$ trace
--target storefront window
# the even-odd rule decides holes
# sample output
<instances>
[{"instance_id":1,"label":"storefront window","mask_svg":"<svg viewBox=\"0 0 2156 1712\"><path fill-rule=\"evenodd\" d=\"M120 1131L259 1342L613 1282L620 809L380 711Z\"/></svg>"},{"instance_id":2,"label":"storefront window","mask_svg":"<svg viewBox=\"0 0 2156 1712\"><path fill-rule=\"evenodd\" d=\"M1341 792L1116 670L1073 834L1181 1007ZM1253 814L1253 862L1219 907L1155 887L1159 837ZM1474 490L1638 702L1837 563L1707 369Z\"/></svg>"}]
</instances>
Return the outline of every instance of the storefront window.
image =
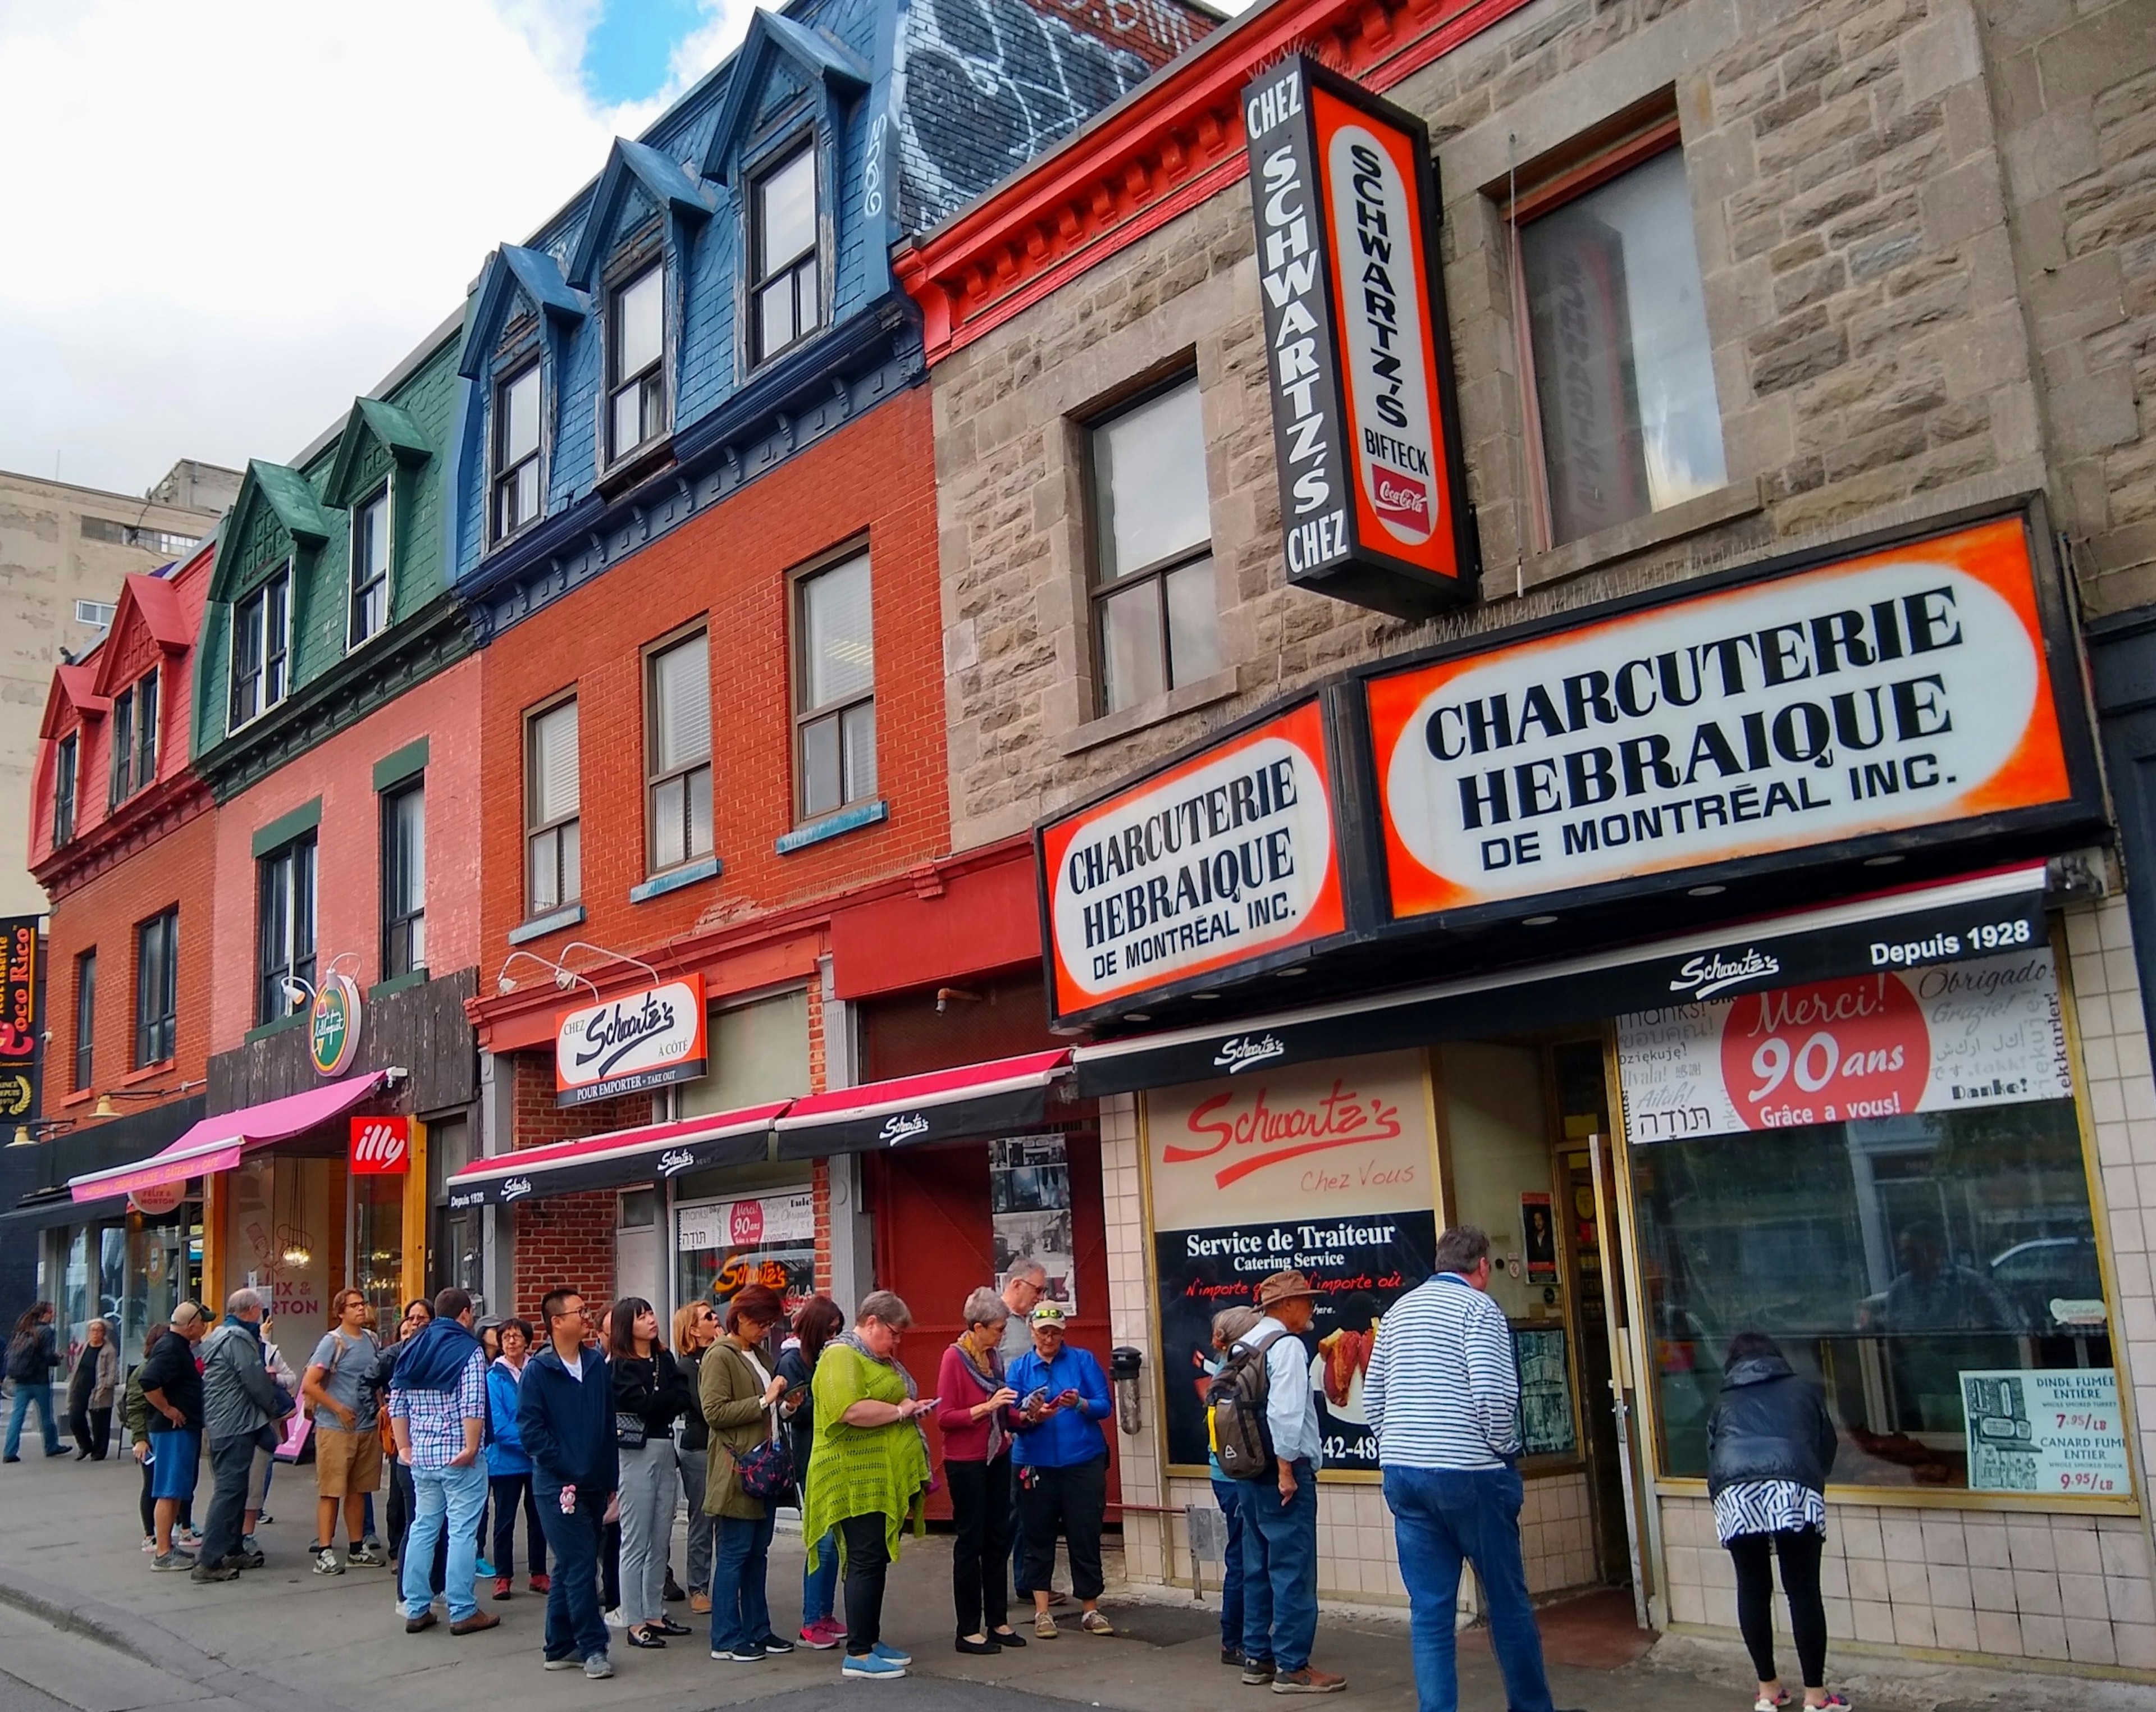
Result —
<instances>
[{"instance_id":1,"label":"storefront window","mask_svg":"<svg viewBox=\"0 0 2156 1712\"><path fill-rule=\"evenodd\" d=\"M362 1293L374 1313L374 1326L386 1337L392 1334L401 1314L403 1268L403 1176L366 1175L352 1178L355 1211L353 1286Z\"/></svg>"},{"instance_id":2,"label":"storefront window","mask_svg":"<svg viewBox=\"0 0 2156 1712\"><path fill-rule=\"evenodd\" d=\"M96 1278L92 1272L92 1231L90 1226L74 1226L71 1231L63 1277L63 1297L59 1308L64 1350L71 1350L86 1340L86 1322L96 1310Z\"/></svg>"},{"instance_id":3,"label":"storefront window","mask_svg":"<svg viewBox=\"0 0 2156 1712\"><path fill-rule=\"evenodd\" d=\"M140 1357L141 1340L150 1325L169 1321L174 1307L188 1292L187 1287L184 1226L176 1223L146 1226L126 1233L128 1273L130 1289L121 1329L122 1359L131 1365Z\"/></svg>"},{"instance_id":4,"label":"storefront window","mask_svg":"<svg viewBox=\"0 0 2156 1712\"><path fill-rule=\"evenodd\" d=\"M808 997L805 990L796 990L749 1004L711 1010L708 1032L709 1068L704 1077L680 1085L679 1111L682 1117L706 1115L800 1096L810 1091Z\"/></svg>"},{"instance_id":5,"label":"storefront window","mask_svg":"<svg viewBox=\"0 0 2156 1712\"><path fill-rule=\"evenodd\" d=\"M812 1192L805 1189L679 1206L675 1211L678 1301L685 1304L704 1299L721 1313L739 1288L759 1282L779 1293L790 1314L816 1292L814 1207Z\"/></svg>"}]
</instances>

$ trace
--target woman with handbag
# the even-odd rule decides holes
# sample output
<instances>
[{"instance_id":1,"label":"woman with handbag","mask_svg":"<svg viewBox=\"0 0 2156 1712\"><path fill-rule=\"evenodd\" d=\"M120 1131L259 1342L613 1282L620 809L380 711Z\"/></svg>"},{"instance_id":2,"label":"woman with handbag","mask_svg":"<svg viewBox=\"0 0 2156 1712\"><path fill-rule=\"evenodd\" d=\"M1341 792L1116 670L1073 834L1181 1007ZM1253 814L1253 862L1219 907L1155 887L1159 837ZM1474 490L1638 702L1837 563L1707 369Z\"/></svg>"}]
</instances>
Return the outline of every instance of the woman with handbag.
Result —
<instances>
[{"instance_id":1,"label":"woman with handbag","mask_svg":"<svg viewBox=\"0 0 2156 1712\"><path fill-rule=\"evenodd\" d=\"M690 1632L665 1615L663 1595L666 1558L670 1540L678 1466L671 1435L674 1422L694 1401L685 1380L660 1336L659 1320L649 1302L629 1296L616 1302L612 1309L608 1351L613 1373L619 1476L621 1608L629 1646L639 1648L664 1648L666 1637Z\"/></svg>"},{"instance_id":2,"label":"woman with handbag","mask_svg":"<svg viewBox=\"0 0 2156 1712\"><path fill-rule=\"evenodd\" d=\"M780 1432L778 1407L788 1382L773 1373L761 1347L784 1314L777 1293L758 1283L738 1290L726 1307L726 1334L704 1355L699 1402L710 1434L704 1509L719 1521L712 1582L711 1657L744 1663L793 1651L793 1647L773 1631L767 1597L768 1554L773 1531L773 1502L792 1487L792 1463Z\"/></svg>"},{"instance_id":3,"label":"woman with handbag","mask_svg":"<svg viewBox=\"0 0 2156 1712\"><path fill-rule=\"evenodd\" d=\"M999 1293L983 1286L972 1292L963 1308L966 1329L943 1356L938 1378L937 1420L943 1435L944 1465L956 1528L952 1573L957 1622L956 1650L962 1654L989 1655L1027 1643L1008 1623L1008 1573L1013 1538L1011 1449L1019 1417L1017 1393L1007 1384L998 1347L1010 1312Z\"/></svg>"}]
</instances>

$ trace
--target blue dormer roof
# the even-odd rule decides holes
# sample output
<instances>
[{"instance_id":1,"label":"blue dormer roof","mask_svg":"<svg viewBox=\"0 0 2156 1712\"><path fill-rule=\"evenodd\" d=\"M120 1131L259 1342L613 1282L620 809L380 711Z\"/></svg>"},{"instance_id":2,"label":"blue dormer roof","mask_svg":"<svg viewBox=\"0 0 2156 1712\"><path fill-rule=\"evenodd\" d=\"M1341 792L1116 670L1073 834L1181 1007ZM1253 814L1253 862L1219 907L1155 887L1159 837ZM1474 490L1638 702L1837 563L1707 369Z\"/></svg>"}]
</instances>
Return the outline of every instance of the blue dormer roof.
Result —
<instances>
[{"instance_id":1,"label":"blue dormer roof","mask_svg":"<svg viewBox=\"0 0 2156 1712\"><path fill-rule=\"evenodd\" d=\"M590 313L589 297L568 285L554 256L547 251L504 244L489 256L473 298L457 373L469 379L485 374L492 342L498 332L511 293L521 293L537 311L554 320L573 325Z\"/></svg>"},{"instance_id":2,"label":"blue dormer roof","mask_svg":"<svg viewBox=\"0 0 2156 1712\"><path fill-rule=\"evenodd\" d=\"M640 188L659 208L687 224L700 224L709 219L716 208L716 197L684 166L645 144L617 137L598 182L568 273L571 287L587 290L604 259L624 201L634 188Z\"/></svg>"},{"instance_id":3,"label":"blue dormer roof","mask_svg":"<svg viewBox=\"0 0 2156 1712\"><path fill-rule=\"evenodd\" d=\"M776 13L758 9L733 62L734 69L703 163L704 177L726 183L742 136L755 113L755 101L763 87L766 73L775 57L793 61L806 77L834 95L850 97L870 88L874 77L870 68L850 50L817 31Z\"/></svg>"}]
</instances>

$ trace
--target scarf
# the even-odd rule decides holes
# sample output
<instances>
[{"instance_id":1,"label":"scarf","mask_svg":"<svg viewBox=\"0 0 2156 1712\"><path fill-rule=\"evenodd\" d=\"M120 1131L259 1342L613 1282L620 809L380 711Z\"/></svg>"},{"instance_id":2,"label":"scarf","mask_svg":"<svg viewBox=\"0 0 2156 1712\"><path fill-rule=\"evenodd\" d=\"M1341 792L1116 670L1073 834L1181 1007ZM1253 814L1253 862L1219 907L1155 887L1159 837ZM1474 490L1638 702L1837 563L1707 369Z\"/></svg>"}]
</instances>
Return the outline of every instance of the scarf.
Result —
<instances>
[{"instance_id":1,"label":"scarf","mask_svg":"<svg viewBox=\"0 0 2156 1712\"><path fill-rule=\"evenodd\" d=\"M970 1375L990 1396L1006 1385L999 1350L991 1350L986 1370L962 1337L952 1346ZM996 1461L1007 1442L1009 1436L1002 1422L1000 1409L992 1410L986 1417L988 1427L985 1462L991 1464Z\"/></svg>"},{"instance_id":2,"label":"scarf","mask_svg":"<svg viewBox=\"0 0 2156 1712\"><path fill-rule=\"evenodd\" d=\"M471 1355L480 1347L475 1335L455 1319L439 1318L430 1322L406 1342L397 1360L393 1384L400 1391L439 1392L454 1391Z\"/></svg>"}]
</instances>

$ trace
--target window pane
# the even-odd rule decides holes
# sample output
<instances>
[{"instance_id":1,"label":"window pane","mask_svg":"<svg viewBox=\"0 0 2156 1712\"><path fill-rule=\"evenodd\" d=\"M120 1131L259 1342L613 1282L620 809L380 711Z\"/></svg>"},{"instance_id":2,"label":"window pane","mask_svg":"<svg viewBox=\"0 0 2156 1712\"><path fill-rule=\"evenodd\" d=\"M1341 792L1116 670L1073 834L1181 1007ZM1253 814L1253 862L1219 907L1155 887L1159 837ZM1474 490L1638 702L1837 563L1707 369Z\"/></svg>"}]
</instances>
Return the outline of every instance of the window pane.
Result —
<instances>
[{"instance_id":1,"label":"window pane","mask_svg":"<svg viewBox=\"0 0 2156 1712\"><path fill-rule=\"evenodd\" d=\"M839 807L842 800L843 772L841 761L839 721L834 715L806 724L802 730L802 790L804 817L812 818Z\"/></svg>"},{"instance_id":2,"label":"window pane","mask_svg":"<svg viewBox=\"0 0 2156 1712\"><path fill-rule=\"evenodd\" d=\"M424 907L424 789L416 788L400 792L393 799L391 836L393 856L393 889L391 898L393 913L402 917L417 913Z\"/></svg>"},{"instance_id":3,"label":"window pane","mask_svg":"<svg viewBox=\"0 0 2156 1712\"><path fill-rule=\"evenodd\" d=\"M136 782L137 789L145 786L154 778L160 727L160 678L154 671L137 685L137 720Z\"/></svg>"},{"instance_id":4,"label":"window pane","mask_svg":"<svg viewBox=\"0 0 2156 1712\"><path fill-rule=\"evenodd\" d=\"M665 424L663 405L664 390L660 377L654 373L647 376L638 384L637 393L639 406L639 425L640 439L648 440L664 431Z\"/></svg>"},{"instance_id":5,"label":"window pane","mask_svg":"<svg viewBox=\"0 0 2156 1712\"><path fill-rule=\"evenodd\" d=\"M845 799L851 803L873 795L876 789L876 762L875 743L875 707L873 700L849 707L842 716Z\"/></svg>"},{"instance_id":6,"label":"window pane","mask_svg":"<svg viewBox=\"0 0 2156 1712\"><path fill-rule=\"evenodd\" d=\"M760 275L767 276L814 246L815 240L814 150L804 148L777 170L759 181L756 190L759 240L757 255Z\"/></svg>"},{"instance_id":7,"label":"window pane","mask_svg":"<svg viewBox=\"0 0 2156 1712\"><path fill-rule=\"evenodd\" d=\"M692 859L711 855L713 846L711 769L708 765L694 769L687 777L688 806L687 856Z\"/></svg>"},{"instance_id":8,"label":"window pane","mask_svg":"<svg viewBox=\"0 0 2156 1712\"><path fill-rule=\"evenodd\" d=\"M641 444L644 438L639 388L633 384L614 395L612 404L611 446L613 455L618 456Z\"/></svg>"},{"instance_id":9,"label":"window pane","mask_svg":"<svg viewBox=\"0 0 2156 1712\"><path fill-rule=\"evenodd\" d=\"M578 703L572 701L549 710L531 722L532 798L528 818L533 825L547 825L575 814L580 805L580 772L578 744Z\"/></svg>"},{"instance_id":10,"label":"window pane","mask_svg":"<svg viewBox=\"0 0 2156 1712\"><path fill-rule=\"evenodd\" d=\"M614 376L617 381L627 378L659 360L663 348L663 267L653 267L617 294L616 306Z\"/></svg>"},{"instance_id":11,"label":"window pane","mask_svg":"<svg viewBox=\"0 0 2156 1712\"><path fill-rule=\"evenodd\" d=\"M802 588L805 712L860 694L874 686L874 656L870 563L865 555L803 580Z\"/></svg>"},{"instance_id":12,"label":"window pane","mask_svg":"<svg viewBox=\"0 0 2156 1712\"><path fill-rule=\"evenodd\" d=\"M511 494L511 514L508 527L514 527L536 516L540 510L540 471L536 458L521 465L516 473Z\"/></svg>"},{"instance_id":13,"label":"window pane","mask_svg":"<svg viewBox=\"0 0 2156 1712\"><path fill-rule=\"evenodd\" d=\"M573 901L581 896L580 868L580 822L572 820L557 830L561 843L560 871L561 877L560 899L563 902Z\"/></svg>"},{"instance_id":14,"label":"window pane","mask_svg":"<svg viewBox=\"0 0 2156 1712\"><path fill-rule=\"evenodd\" d=\"M528 840L527 883L528 913L536 916L550 912L563 901L557 880L560 834L559 829L533 834Z\"/></svg>"},{"instance_id":15,"label":"window pane","mask_svg":"<svg viewBox=\"0 0 2156 1712\"><path fill-rule=\"evenodd\" d=\"M389 499L385 492L367 503L361 511L355 524L356 562L354 570L354 584L362 586L377 580L387 572Z\"/></svg>"},{"instance_id":16,"label":"window pane","mask_svg":"<svg viewBox=\"0 0 2156 1712\"><path fill-rule=\"evenodd\" d=\"M679 776L659 783L652 788L653 818L652 866L655 871L677 866L686 860L685 815L685 780Z\"/></svg>"},{"instance_id":17,"label":"window pane","mask_svg":"<svg viewBox=\"0 0 2156 1712\"><path fill-rule=\"evenodd\" d=\"M759 356L767 356L791 344L795 336L793 311L793 291L790 280L783 277L762 288L759 296Z\"/></svg>"},{"instance_id":18,"label":"window pane","mask_svg":"<svg viewBox=\"0 0 2156 1712\"><path fill-rule=\"evenodd\" d=\"M818 326L820 319L819 272L815 260L813 255L802 262L794 271L796 285L796 326L804 333Z\"/></svg>"},{"instance_id":19,"label":"window pane","mask_svg":"<svg viewBox=\"0 0 2156 1712\"><path fill-rule=\"evenodd\" d=\"M1170 672L1173 684L1178 686L1197 681L1219 671L1222 664L1218 633L1216 588L1213 561L1209 558L1178 569L1165 578L1169 631Z\"/></svg>"},{"instance_id":20,"label":"window pane","mask_svg":"<svg viewBox=\"0 0 2156 1712\"><path fill-rule=\"evenodd\" d=\"M311 979L316 940L316 919L315 912L316 845L311 835L294 849L294 876L293 943L295 966L303 965Z\"/></svg>"},{"instance_id":21,"label":"window pane","mask_svg":"<svg viewBox=\"0 0 2156 1712\"><path fill-rule=\"evenodd\" d=\"M701 634L653 657L651 663L653 717L653 773L665 774L708 758L711 752L707 638Z\"/></svg>"},{"instance_id":22,"label":"window pane","mask_svg":"<svg viewBox=\"0 0 2156 1712\"><path fill-rule=\"evenodd\" d=\"M504 387L501 393L502 417L500 467L506 469L536 452L539 444L539 369L535 363Z\"/></svg>"},{"instance_id":23,"label":"window pane","mask_svg":"<svg viewBox=\"0 0 2156 1712\"><path fill-rule=\"evenodd\" d=\"M1204 442L1197 383L1193 381L1132 409L1094 431L1093 442L1102 577L1107 578L1127 573L1210 538Z\"/></svg>"},{"instance_id":24,"label":"window pane","mask_svg":"<svg viewBox=\"0 0 2156 1712\"><path fill-rule=\"evenodd\" d=\"M1726 482L1721 425L1681 151L1673 149L1522 229L1521 241L1554 539L1565 542L1716 489Z\"/></svg>"},{"instance_id":25,"label":"window pane","mask_svg":"<svg viewBox=\"0 0 2156 1712\"><path fill-rule=\"evenodd\" d=\"M1106 708L1111 712L1163 694L1166 691L1158 590L1151 580L1101 601L1101 650Z\"/></svg>"}]
</instances>

